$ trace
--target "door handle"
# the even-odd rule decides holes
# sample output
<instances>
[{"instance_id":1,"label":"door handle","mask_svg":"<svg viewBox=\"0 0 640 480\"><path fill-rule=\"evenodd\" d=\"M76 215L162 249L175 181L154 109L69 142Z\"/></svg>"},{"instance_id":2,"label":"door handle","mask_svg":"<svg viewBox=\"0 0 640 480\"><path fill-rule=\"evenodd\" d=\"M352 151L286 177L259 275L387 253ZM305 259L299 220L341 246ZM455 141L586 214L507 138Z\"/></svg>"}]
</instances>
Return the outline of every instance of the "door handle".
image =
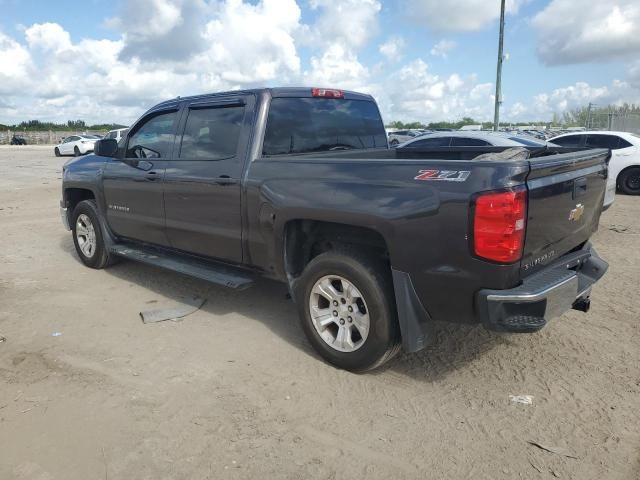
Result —
<instances>
[{"instance_id":1,"label":"door handle","mask_svg":"<svg viewBox=\"0 0 640 480\"><path fill-rule=\"evenodd\" d=\"M161 177L158 172L154 171L150 171L145 174L145 180L150 181L155 181L161 178Z\"/></svg>"},{"instance_id":2,"label":"door handle","mask_svg":"<svg viewBox=\"0 0 640 480\"><path fill-rule=\"evenodd\" d=\"M233 179L228 175L220 175L216 180L214 183L218 185L223 186L230 185L235 183L235 180Z\"/></svg>"},{"instance_id":3,"label":"door handle","mask_svg":"<svg viewBox=\"0 0 640 480\"><path fill-rule=\"evenodd\" d=\"M587 190L587 179L583 177L584 178L577 179L574 181L574 185L573 198L575 199L585 194Z\"/></svg>"}]
</instances>

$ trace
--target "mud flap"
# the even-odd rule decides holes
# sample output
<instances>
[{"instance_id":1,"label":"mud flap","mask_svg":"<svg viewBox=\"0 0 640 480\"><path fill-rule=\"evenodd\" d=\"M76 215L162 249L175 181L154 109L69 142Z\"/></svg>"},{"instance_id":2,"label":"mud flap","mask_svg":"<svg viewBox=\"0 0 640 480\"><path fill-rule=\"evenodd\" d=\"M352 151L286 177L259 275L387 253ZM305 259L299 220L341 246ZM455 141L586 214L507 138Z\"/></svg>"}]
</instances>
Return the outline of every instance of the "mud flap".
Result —
<instances>
[{"instance_id":1,"label":"mud flap","mask_svg":"<svg viewBox=\"0 0 640 480\"><path fill-rule=\"evenodd\" d=\"M420 301L414 288L410 277L408 273L392 269L392 273L398 318L401 331L403 349L407 352L416 352L426 347L433 340L433 326L431 318Z\"/></svg>"}]
</instances>

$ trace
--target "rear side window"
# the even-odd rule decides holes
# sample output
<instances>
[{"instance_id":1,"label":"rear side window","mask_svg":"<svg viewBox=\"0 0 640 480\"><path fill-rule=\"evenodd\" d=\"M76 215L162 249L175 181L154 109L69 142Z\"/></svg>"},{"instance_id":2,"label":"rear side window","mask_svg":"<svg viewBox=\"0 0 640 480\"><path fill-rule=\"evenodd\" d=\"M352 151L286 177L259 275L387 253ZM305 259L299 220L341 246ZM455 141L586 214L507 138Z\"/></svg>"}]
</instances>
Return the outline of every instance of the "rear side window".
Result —
<instances>
[{"instance_id":1,"label":"rear side window","mask_svg":"<svg viewBox=\"0 0 640 480\"><path fill-rule=\"evenodd\" d=\"M554 138L550 139L551 142L557 145L564 147L580 147L582 141L583 135L569 135L569 136L558 138Z\"/></svg>"},{"instance_id":2,"label":"rear side window","mask_svg":"<svg viewBox=\"0 0 640 480\"><path fill-rule=\"evenodd\" d=\"M177 112L169 112L154 116L144 121L144 122L129 139L126 155L127 158L169 158L174 140L174 127L177 116Z\"/></svg>"},{"instance_id":3,"label":"rear side window","mask_svg":"<svg viewBox=\"0 0 640 480\"><path fill-rule=\"evenodd\" d=\"M294 153L303 153L383 147L387 147L387 136L376 104L371 101L317 98L274 98L271 103L266 129L263 147L263 155L274 155Z\"/></svg>"},{"instance_id":4,"label":"rear side window","mask_svg":"<svg viewBox=\"0 0 640 480\"><path fill-rule=\"evenodd\" d=\"M614 135L608 135L605 134L601 135L587 135L586 145L587 147L598 148L609 148L613 150L630 147L632 145L628 142L622 138Z\"/></svg>"},{"instance_id":5,"label":"rear side window","mask_svg":"<svg viewBox=\"0 0 640 480\"><path fill-rule=\"evenodd\" d=\"M189 110L184 132L182 137L179 158L197 160L221 160L235 157L244 115L244 106L223 107L194 109Z\"/></svg>"},{"instance_id":6,"label":"rear side window","mask_svg":"<svg viewBox=\"0 0 640 480\"><path fill-rule=\"evenodd\" d=\"M606 135L588 135L586 139L586 146L594 148L602 148L617 149L619 142L619 137L612 135Z\"/></svg>"},{"instance_id":7,"label":"rear side window","mask_svg":"<svg viewBox=\"0 0 640 480\"><path fill-rule=\"evenodd\" d=\"M432 137L414 141L406 147L417 148L445 147L447 147L450 145L451 137Z\"/></svg>"},{"instance_id":8,"label":"rear side window","mask_svg":"<svg viewBox=\"0 0 640 480\"><path fill-rule=\"evenodd\" d=\"M468 137L452 137L451 146L464 146L468 147L475 146L484 146L491 145L486 141L481 139Z\"/></svg>"}]
</instances>

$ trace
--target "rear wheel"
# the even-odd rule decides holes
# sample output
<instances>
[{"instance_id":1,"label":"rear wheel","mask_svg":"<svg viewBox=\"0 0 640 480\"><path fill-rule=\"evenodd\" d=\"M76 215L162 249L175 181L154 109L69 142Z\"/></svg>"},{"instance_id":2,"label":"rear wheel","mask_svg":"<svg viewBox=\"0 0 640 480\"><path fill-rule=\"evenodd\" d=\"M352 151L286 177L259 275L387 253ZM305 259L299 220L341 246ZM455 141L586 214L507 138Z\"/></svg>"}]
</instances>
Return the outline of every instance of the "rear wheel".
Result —
<instances>
[{"instance_id":1,"label":"rear wheel","mask_svg":"<svg viewBox=\"0 0 640 480\"><path fill-rule=\"evenodd\" d=\"M399 141L397 139L393 139L390 143L390 146L395 147L399 145Z\"/></svg>"},{"instance_id":2,"label":"rear wheel","mask_svg":"<svg viewBox=\"0 0 640 480\"><path fill-rule=\"evenodd\" d=\"M59 150L57 146L54 150L54 152L56 157L60 157L61 155Z\"/></svg>"},{"instance_id":3,"label":"rear wheel","mask_svg":"<svg viewBox=\"0 0 640 480\"><path fill-rule=\"evenodd\" d=\"M313 346L326 361L340 368L360 372L376 368L392 358L399 350L399 331L390 277L384 266L374 256L370 257L354 252L333 251L316 256L307 266L296 284L295 295L303 328L307 337Z\"/></svg>"},{"instance_id":4,"label":"rear wheel","mask_svg":"<svg viewBox=\"0 0 640 480\"><path fill-rule=\"evenodd\" d=\"M80 151L76 145L74 148L74 155L77 156L75 157L80 156Z\"/></svg>"},{"instance_id":5,"label":"rear wheel","mask_svg":"<svg viewBox=\"0 0 640 480\"><path fill-rule=\"evenodd\" d=\"M620 190L624 193L628 195L640 195L640 167L632 167L622 172L618 178L618 183Z\"/></svg>"}]
</instances>

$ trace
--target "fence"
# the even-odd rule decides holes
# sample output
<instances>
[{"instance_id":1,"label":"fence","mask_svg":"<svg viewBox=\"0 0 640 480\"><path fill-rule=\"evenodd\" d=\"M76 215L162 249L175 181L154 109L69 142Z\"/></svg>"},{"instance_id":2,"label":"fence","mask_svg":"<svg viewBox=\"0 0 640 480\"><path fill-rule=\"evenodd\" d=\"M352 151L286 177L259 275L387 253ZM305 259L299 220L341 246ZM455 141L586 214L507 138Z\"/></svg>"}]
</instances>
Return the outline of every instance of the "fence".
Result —
<instances>
[{"instance_id":1,"label":"fence","mask_svg":"<svg viewBox=\"0 0 640 480\"><path fill-rule=\"evenodd\" d=\"M87 134L95 134L104 135L107 131L51 131L33 131L7 130L5 131L0 131L0 144L8 144L14 134L25 139L28 145L38 144L43 145L51 145L58 144L64 138L72 135Z\"/></svg>"},{"instance_id":2,"label":"fence","mask_svg":"<svg viewBox=\"0 0 640 480\"><path fill-rule=\"evenodd\" d=\"M612 112L601 110L593 110L587 120L586 126L588 130L598 130L621 131L640 134L640 113L628 113Z\"/></svg>"}]
</instances>

